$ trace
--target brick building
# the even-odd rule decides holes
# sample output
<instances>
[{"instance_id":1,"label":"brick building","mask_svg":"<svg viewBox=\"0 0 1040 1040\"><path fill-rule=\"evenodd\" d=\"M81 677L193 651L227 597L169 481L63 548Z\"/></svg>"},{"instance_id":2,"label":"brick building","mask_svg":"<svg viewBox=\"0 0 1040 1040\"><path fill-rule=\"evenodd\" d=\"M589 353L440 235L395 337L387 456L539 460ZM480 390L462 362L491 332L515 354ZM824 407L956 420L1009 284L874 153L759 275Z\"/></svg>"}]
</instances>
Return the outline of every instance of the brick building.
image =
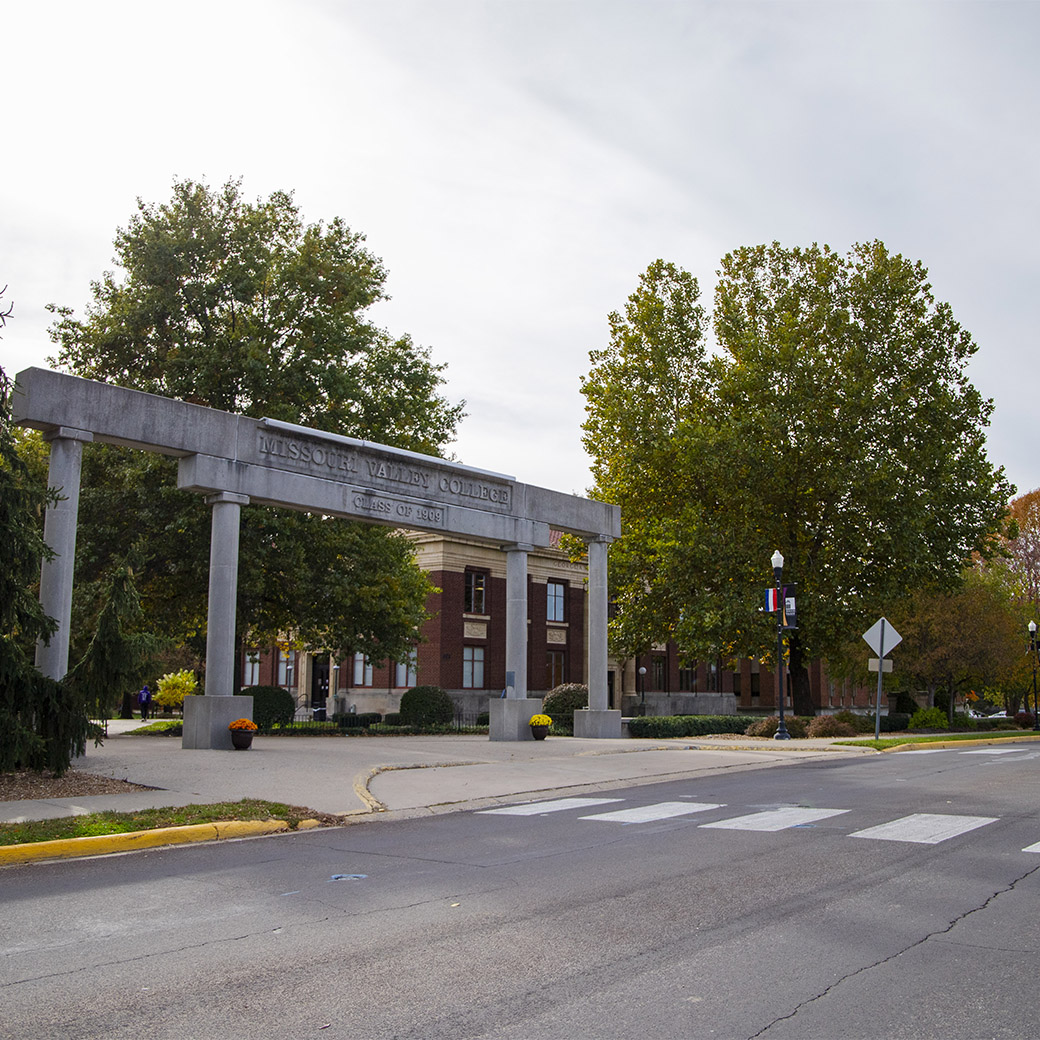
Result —
<instances>
[{"instance_id":1,"label":"brick building","mask_svg":"<svg viewBox=\"0 0 1040 1040\"><path fill-rule=\"evenodd\" d=\"M371 662L359 655L343 662L292 650L258 649L247 652L242 672L244 692L258 684L283 686L294 693L299 709L324 708L335 711L397 711L402 693L416 685L437 685L448 691L465 717L487 711L489 698L500 696L505 687L506 557L494 547L454 537L413 533L417 560L438 590L427 604L432 617L422 626L423 639L406 662ZM724 668L721 661L684 665L674 643L629 660L608 659L608 707L621 709L624 715L718 714L772 712L777 707L775 667L751 659L739 661L739 668ZM531 550L528 559L528 686L531 697L540 697L561 682L586 682L586 565L569 561L555 534L549 548ZM872 708L873 690L829 678L824 662L813 662L809 670L813 700L818 712Z\"/></svg>"},{"instance_id":2,"label":"brick building","mask_svg":"<svg viewBox=\"0 0 1040 1040\"><path fill-rule=\"evenodd\" d=\"M360 655L341 662L293 650L257 649L248 651L243 666L243 689L260 684L279 685L294 691L299 708L325 707L333 690L333 711L397 711L403 691L418 684L440 686L449 692L465 716L487 711L489 698L500 696L506 685L506 559L498 549L476 542L430 534L413 534L417 561L440 591L432 594L428 605L431 618L423 625L422 639L407 662L370 662ZM588 571L584 563L572 563L561 549L555 532L551 545L528 553L528 688L534 698L563 682L585 682L587 625L585 585ZM608 668L609 705L614 708L615 669Z\"/></svg>"}]
</instances>

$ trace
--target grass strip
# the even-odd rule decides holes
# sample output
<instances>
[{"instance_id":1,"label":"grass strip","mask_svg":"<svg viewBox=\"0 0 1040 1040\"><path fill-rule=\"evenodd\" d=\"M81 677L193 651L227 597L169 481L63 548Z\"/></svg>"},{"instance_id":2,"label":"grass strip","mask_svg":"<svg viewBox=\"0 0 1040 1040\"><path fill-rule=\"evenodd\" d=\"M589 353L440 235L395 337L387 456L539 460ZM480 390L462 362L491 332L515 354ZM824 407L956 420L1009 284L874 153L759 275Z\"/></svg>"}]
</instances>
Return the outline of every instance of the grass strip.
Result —
<instances>
[{"instance_id":1,"label":"grass strip","mask_svg":"<svg viewBox=\"0 0 1040 1040\"><path fill-rule=\"evenodd\" d=\"M175 720L157 720L128 731L128 735L149 735L182 736L183 720L177 719Z\"/></svg>"},{"instance_id":2,"label":"grass strip","mask_svg":"<svg viewBox=\"0 0 1040 1040\"><path fill-rule=\"evenodd\" d=\"M895 737L891 738L835 741L833 742L843 746L866 747L878 750L883 750L903 745L995 739L1015 739L1031 734L1032 730L1017 729L1012 731L990 731L970 733L953 733Z\"/></svg>"},{"instance_id":3,"label":"grass strip","mask_svg":"<svg viewBox=\"0 0 1040 1040\"><path fill-rule=\"evenodd\" d=\"M33 843L43 841L124 833L135 831L228 821L284 820L291 830L295 830L303 819L317 819L324 824L341 823L337 817L296 806L256 799L244 799L240 801L145 809L129 812L99 812L77 816L16 823L0 823L0 846Z\"/></svg>"}]
</instances>

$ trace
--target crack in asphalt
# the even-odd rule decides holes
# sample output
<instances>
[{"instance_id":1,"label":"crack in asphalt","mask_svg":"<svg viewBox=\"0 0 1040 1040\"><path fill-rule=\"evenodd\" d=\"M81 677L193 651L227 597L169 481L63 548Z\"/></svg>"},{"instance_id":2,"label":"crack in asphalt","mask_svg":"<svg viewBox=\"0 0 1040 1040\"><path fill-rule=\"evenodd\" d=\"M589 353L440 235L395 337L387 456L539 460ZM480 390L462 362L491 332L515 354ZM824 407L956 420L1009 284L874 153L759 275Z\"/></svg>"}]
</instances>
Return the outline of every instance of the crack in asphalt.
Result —
<instances>
[{"instance_id":1,"label":"crack in asphalt","mask_svg":"<svg viewBox=\"0 0 1040 1040\"><path fill-rule=\"evenodd\" d=\"M994 892L980 905L963 912L956 917L943 928L935 930L899 950L872 963L861 967L839 978L817 994L798 1003L789 1013L776 1017L757 1032L748 1037L748 1040L754 1040L767 1034L776 1024L794 1018L805 1008L829 995L844 983L863 973L873 970L932 940L948 935L957 925L971 916L988 908L995 899L1014 890L1017 885L1040 870L1040 866L1032 868L1014 879L1004 887Z\"/></svg>"}]
</instances>

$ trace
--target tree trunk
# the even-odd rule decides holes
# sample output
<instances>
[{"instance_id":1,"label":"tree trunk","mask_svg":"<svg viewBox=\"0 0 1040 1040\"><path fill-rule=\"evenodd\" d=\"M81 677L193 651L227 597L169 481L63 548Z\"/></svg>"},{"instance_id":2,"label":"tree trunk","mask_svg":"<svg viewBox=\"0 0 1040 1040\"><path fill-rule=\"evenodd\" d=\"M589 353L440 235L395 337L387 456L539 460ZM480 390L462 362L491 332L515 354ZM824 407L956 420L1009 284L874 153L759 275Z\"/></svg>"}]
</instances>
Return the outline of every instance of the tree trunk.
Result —
<instances>
[{"instance_id":1,"label":"tree trunk","mask_svg":"<svg viewBox=\"0 0 1040 1040\"><path fill-rule=\"evenodd\" d=\"M814 716L816 712L812 699L809 675L798 633L792 630L788 634L789 666L793 713L797 716Z\"/></svg>"}]
</instances>

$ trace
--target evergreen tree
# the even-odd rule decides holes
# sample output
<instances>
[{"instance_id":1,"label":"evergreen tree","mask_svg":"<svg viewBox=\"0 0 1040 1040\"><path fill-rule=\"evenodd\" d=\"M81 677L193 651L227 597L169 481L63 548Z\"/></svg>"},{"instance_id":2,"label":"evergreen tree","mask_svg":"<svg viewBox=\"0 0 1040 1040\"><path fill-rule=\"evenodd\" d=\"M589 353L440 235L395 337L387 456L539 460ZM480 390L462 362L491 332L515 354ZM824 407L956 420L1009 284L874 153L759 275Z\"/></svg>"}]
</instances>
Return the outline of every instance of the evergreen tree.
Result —
<instances>
[{"instance_id":1,"label":"evergreen tree","mask_svg":"<svg viewBox=\"0 0 1040 1040\"><path fill-rule=\"evenodd\" d=\"M158 641L152 634L133 630L141 624L142 614L131 565L125 564L116 569L109 583L104 604L98 617L96 629L84 655L69 672L66 682L84 702L91 718L99 720L110 718L114 708L121 707L128 693L141 685L152 665Z\"/></svg>"},{"instance_id":2,"label":"evergreen tree","mask_svg":"<svg viewBox=\"0 0 1040 1040\"><path fill-rule=\"evenodd\" d=\"M64 685L43 676L30 661L37 640L51 637L56 623L44 614L35 593L43 560L52 556L42 537L42 512L52 496L33 479L18 452L10 411L11 383L0 368L0 771L28 768L65 772L74 756L83 752L90 727L83 702ZM0 310L0 328L11 313Z\"/></svg>"}]
</instances>

